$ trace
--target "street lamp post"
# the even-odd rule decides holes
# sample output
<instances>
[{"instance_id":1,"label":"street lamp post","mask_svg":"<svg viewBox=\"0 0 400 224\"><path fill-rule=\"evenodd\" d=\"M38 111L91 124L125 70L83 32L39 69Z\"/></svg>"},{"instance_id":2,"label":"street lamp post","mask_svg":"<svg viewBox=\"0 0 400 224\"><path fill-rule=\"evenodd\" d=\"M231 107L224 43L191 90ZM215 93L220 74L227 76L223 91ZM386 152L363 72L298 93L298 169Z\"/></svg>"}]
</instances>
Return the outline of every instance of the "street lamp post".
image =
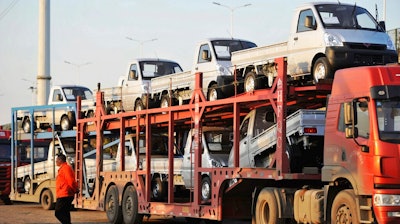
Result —
<instances>
[{"instance_id":1,"label":"street lamp post","mask_svg":"<svg viewBox=\"0 0 400 224\"><path fill-rule=\"evenodd\" d=\"M217 2L213 2L213 4L223 7L224 7L230 10L231 12L230 24L231 28L231 36L233 39L233 14L236 9L250 6L252 4L247 4L235 7L231 7Z\"/></svg>"},{"instance_id":2,"label":"street lamp post","mask_svg":"<svg viewBox=\"0 0 400 224\"><path fill-rule=\"evenodd\" d=\"M140 55L142 58L143 54L143 44L147 42L150 42L158 40L157 38L150 39L146 40L138 40L130 37L126 37L126 39L137 42L140 44Z\"/></svg>"},{"instance_id":3,"label":"street lamp post","mask_svg":"<svg viewBox=\"0 0 400 224\"><path fill-rule=\"evenodd\" d=\"M91 64L91 62L87 62L82 64L76 64L65 60L64 63L74 66L78 69L78 85L80 82L80 69L83 65L84 66Z\"/></svg>"},{"instance_id":4,"label":"street lamp post","mask_svg":"<svg viewBox=\"0 0 400 224\"><path fill-rule=\"evenodd\" d=\"M34 81L23 78L21 80L28 82L32 83L30 84L32 85L27 88L30 90L31 90L32 96L32 105L36 105L36 102L35 102L37 90L36 83Z\"/></svg>"}]
</instances>

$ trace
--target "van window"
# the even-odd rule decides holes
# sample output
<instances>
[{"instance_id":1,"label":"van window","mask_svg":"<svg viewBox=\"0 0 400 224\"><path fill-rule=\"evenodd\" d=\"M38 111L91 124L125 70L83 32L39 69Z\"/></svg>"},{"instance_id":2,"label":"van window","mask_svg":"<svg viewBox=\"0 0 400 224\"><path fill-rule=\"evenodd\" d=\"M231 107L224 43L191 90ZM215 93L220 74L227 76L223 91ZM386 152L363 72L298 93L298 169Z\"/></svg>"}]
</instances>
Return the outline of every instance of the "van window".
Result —
<instances>
[{"instance_id":1,"label":"van window","mask_svg":"<svg viewBox=\"0 0 400 224\"><path fill-rule=\"evenodd\" d=\"M310 28L305 26L306 17L308 16L312 17L312 23L314 27L316 24L315 18L311 9L309 9L301 11L299 16L297 28L297 32L302 32L314 30Z\"/></svg>"}]
</instances>

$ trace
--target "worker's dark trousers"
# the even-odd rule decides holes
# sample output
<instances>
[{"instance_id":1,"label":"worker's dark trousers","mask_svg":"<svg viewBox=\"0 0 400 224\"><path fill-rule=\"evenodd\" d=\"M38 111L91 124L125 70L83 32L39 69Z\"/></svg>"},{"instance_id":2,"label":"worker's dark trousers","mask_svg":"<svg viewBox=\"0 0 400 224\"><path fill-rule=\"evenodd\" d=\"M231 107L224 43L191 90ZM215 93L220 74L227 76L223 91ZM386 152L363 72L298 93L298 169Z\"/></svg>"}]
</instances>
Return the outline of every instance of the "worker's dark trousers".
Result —
<instances>
[{"instance_id":1,"label":"worker's dark trousers","mask_svg":"<svg viewBox=\"0 0 400 224\"><path fill-rule=\"evenodd\" d=\"M74 198L75 197L64 197L62 198L58 198L56 201L55 211L55 215L59 221L63 224L71 224L71 218L70 214L71 204Z\"/></svg>"}]
</instances>

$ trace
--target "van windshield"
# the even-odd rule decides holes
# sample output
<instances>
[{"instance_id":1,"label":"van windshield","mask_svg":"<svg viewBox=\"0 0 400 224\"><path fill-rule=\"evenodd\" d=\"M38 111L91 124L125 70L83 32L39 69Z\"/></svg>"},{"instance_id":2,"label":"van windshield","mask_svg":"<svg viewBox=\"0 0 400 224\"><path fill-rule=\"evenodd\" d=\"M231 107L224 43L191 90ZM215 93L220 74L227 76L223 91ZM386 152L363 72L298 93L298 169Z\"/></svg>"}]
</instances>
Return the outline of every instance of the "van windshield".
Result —
<instances>
[{"instance_id":1,"label":"van windshield","mask_svg":"<svg viewBox=\"0 0 400 224\"><path fill-rule=\"evenodd\" d=\"M143 79L145 80L149 80L152 78L166 75L176 73L182 72L183 71L179 64L174 62L160 61L155 60L157 61L143 61L138 64L140 64L140 68L143 75Z\"/></svg>"},{"instance_id":2,"label":"van windshield","mask_svg":"<svg viewBox=\"0 0 400 224\"><path fill-rule=\"evenodd\" d=\"M232 139L233 139L232 133L231 131L219 130L215 130L213 131L206 131L203 133L208 148L211 153L229 154L231 149L233 145Z\"/></svg>"},{"instance_id":3,"label":"van windshield","mask_svg":"<svg viewBox=\"0 0 400 224\"><path fill-rule=\"evenodd\" d=\"M253 43L248 41L238 40L216 40L211 42L214 48L214 50L216 54L217 60L231 60L231 56L232 52L250 48L257 47L257 45Z\"/></svg>"},{"instance_id":4,"label":"van windshield","mask_svg":"<svg viewBox=\"0 0 400 224\"><path fill-rule=\"evenodd\" d=\"M360 29L377 31L384 32L384 29L378 25L377 21L374 18L367 10L361 7L354 5L348 5L326 4L316 5L321 21L323 22L325 28L330 29Z\"/></svg>"}]
</instances>

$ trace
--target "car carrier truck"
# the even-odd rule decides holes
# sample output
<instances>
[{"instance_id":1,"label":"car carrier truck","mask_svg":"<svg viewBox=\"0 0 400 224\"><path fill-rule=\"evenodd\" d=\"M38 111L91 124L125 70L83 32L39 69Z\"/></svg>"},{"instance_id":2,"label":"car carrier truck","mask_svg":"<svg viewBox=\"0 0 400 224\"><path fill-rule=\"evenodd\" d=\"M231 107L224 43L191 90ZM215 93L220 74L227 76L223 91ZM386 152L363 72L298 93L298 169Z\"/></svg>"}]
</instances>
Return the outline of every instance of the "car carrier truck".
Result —
<instances>
[{"instance_id":1,"label":"car carrier truck","mask_svg":"<svg viewBox=\"0 0 400 224\"><path fill-rule=\"evenodd\" d=\"M9 198L9 196L11 189L11 140L10 142L11 135L11 131L9 130L4 130L0 125L0 199L6 204L11 204L11 202Z\"/></svg>"},{"instance_id":2,"label":"car carrier truck","mask_svg":"<svg viewBox=\"0 0 400 224\"><path fill-rule=\"evenodd\" d=\"M304 223L396 223L400 221L399 187L400 179L399 151L399 131L400 65L375 66L344 69L336 72L333 83L318 83L314 86L287 86L286 58L279 58L274 61L278 67L278 75L270 89L257 90L226 99L208 101L202 91L201 73L196 74L196 87L189 104L107 115L104 110L101 90L96 95L96 112L94 117L77 120L76 176L82 193L84 171L83 167L84 143L89 133L95 132L96 158L98 165L96 172L96 186L91 197L79 192L76 198L75 207L105 211L110 223L140 223L144 216L161 215L187 218L192 223L200 221L221 221L227 219L247 219L260 224L293 222ZM177 194L173 181L167 181L167 198L158 201L151 197L151 164L152 133L161 128L168 129L168 177L174 176L174 146L181 130L194 129L193 148L195 156L193 163L193 188L185 194ZM240 160L241 145L240 120L253 110L267 106L274 112L276 127L276 145L269 150L272 159L268 167L242 167ZM326 107L325 130L322 141L311 145L314 149L297 151L296 144L288 144L291 139L287 137L288 114L299 109L318 109ZM119 134L121 148L125 147L125 134L146 135L145 159L146 167L137 162L135 171L126 171L124 150L120 152L121 162L117 171L103 171L102 158L103 139L108 133ZM205 168L201 159L202 126L229 126L233 127L232 167L221 167ZM209 200L202 200L200 187L203 173L210 173L211 195ZM292 160L313 159L322 156L322 163L304 164L298 169L291 169ZM313 132L319 132L319 128L305 127ZM299 141L298 146L304 146L304 141ZM315 155L315 148L319 150L319 155Z\"/></svg>"},{"instance_id":3,"label":"car carrier truck","mask_svg":"<svg viewBox=\"0 0 400 224\"><path fill-rule=\"evenodd\" d=\"M339 2L313 2L302 5L295 10L292 19L292 23L287 41L240 51L232 52L232 64L236 66L236 76L244 81L244 91L251 91L258 88L264 88L272 85L273 80L277 73L273 64L274 58L285 56L288 60L288 74L293 80L305 83L312 80L316 82L323 79L332 79L335 71L342 68L370 65L381 65L398 62L398 57L395 46L385 30L385 23L376 21L374 17L365 9L357 5L344 4Z\"/></svg>"}]
</instances>

